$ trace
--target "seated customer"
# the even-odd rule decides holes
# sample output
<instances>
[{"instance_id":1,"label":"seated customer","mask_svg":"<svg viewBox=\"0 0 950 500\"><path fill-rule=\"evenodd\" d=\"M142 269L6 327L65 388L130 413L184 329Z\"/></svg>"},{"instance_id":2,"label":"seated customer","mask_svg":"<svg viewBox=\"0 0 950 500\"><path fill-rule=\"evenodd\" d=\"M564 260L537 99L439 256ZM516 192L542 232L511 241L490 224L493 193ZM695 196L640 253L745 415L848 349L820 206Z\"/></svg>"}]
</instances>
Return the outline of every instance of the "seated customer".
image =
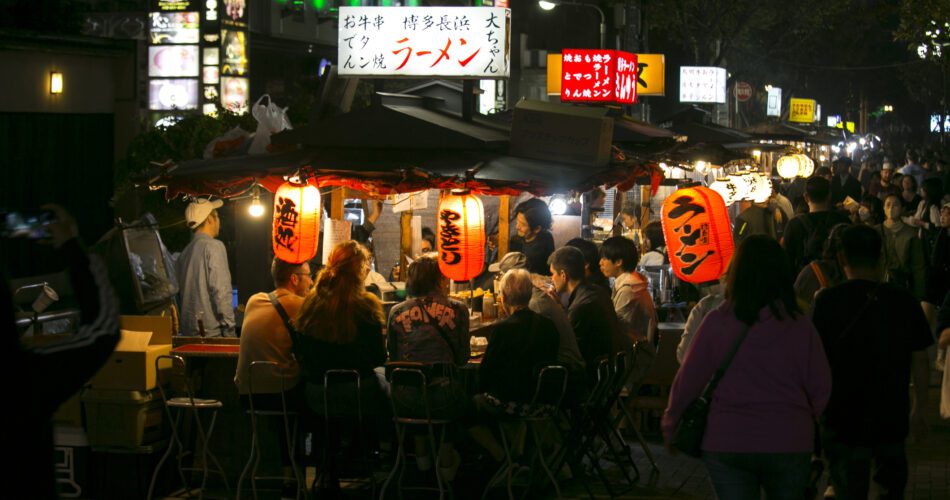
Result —
<instances>
[{"instance_id":1,"label":"seated customer","mask_svg":"<svg viewBox=\"0 0 950 500\"><path fill-rule=\"evenodd\" d=\"M558 348L558 333L552 321L528 309L533 287L528 271L521 269L514 269L506 273L501 280L499 299L508 317L495 325L486 353L479 369L480 394L474 398L478 413L484 416L527 416L539 410L529 404L534 396L539 370L547 365L556 364ZM473 439L486 448L495 460L500 462L504 457L504 452L486 427L480 426L469 429Z\"/></svg>"},{"instance_id":2,"label":"seated customer","mask_svg":"<svg viewBox=\"0 0 950 500\"><path fill-rule=\"evenodd\" d=\"M272 263L271 272L276 289L269 293L259 293L252 296L246 305L240 339L240 349L234 381L238 389L241 404L244 409L250 409L249 395L253 384L254 410L283 411L282 390L288 411L302 412L307 409L303 384L299 384L300 369L293 355L294 337L288 329L288 323L297 315L306 294L313 283L309 263L293 264L274 258ZM291 477L289 456L286 439L279 439L285 475ZM252 381L251 364L256 361L276 361L277 366L267 365L254 367ZM284 310L283 317L278 310L278 306Z\"/></svg>"},{"instance_id":3,"label":"seated customer","mask_svg":"<svg viewBox=\"0 0 950 500\"><path fill-rule=\"evenodd\" d=\"M639 341L646 340L652 347L656 341L657 315L648 287L647 281L636 269L639 258L639 252L633 241L621 236L608 238L602 245L600 251L600 268L605 276L615 278L612 299L624 336L627 341L623 348L628 348Z\"/></svg>"},{"instance_id":4,"label":"seated customer","mask_svg":"<svg viewBox=\"0 0 950 500\"><path fill-rule=\"evenodd\" d=\"M334 369L350 369L359 371L361 381L359 385L362 415L366 418L384 413L387 405L373 368L385 364L386 354L382 336L383 314L381 303L374 295L364 290L363 281L369 268L369 253L354 240L339 243L332 251L324 268L320 271L313 289L306 295L295 323L299 334L296 351L306 385L307 403L317 414L324 414L324 378L326 371ZM335 465L339 461L331 458L323 472L322 484L331 490L338 490L339 484ZM356 415L353 401L334 405L334 414ZM339 433L333 433L334 441L326 444L330 447L331 455L335 454L339 445ZM357 388L352 386L352 391L342 388L334 394L352 393Z\"/></svg>"},{"instance_id":5,"label":"seated customer","mask_svg":"<svg viewBox=\"0 0 950 500\"><path fill-rule=\"evenodd\" d=\"M464 304L447 296L448 279L440 273L436 254L429 252L408 265L407 291L410 298L392 308L389 318L387 342L391 361L406 361L426 363L427 393L431 418L452 419L463 415L468 405L464 388L456 376L454 368L467 365L471 353L468 309ZM422 393L416 388L406 387L394 390L392 397L399 415L425 418L425 408ZM446 443L440 451L440 471L445 479L451 480L461 460L453 445ZM415 439L416 461L422 471L431 468L431 459L425 437L421 435Z\"/></svg>"},{"instance_id":6,"label":"seated customer","mask_svg":"<svg viewBox=\"0 0 950 500\"><path fill-rule=\"evenodd\" d=\"M251 389L250 366L255 361L275 361L279 366L260 366L255 368L253 384L255 408L280 411L281 407L280 393L282 386L286 394L288 407L295 410L305 408L302 385L298 385L300 374L300 369L293 355L294 340L272 299L277 301L288 319L295 318L312 283L309 263L293 264L274 258L272 263L271 272L276 289L272 292L254 294L247 302L241 331L239 356L234 380L239 392L242 406L248 408L248 395Z\"/></svg>"},{"instance_id":7,"label":"seated customer","mask_svg":"<svg viewBox=\"0 0 950 500\"><path fill-rule=\"evenodd\" d=\"M608 290L610 289L610 283L608 277L604 275L599 264L600 260L600 251L598 247L594 242L580 238L573 238L566 243L565 246L573 247L579 249L584 256L585 264L585 277L588 282Z\"/></svg>"},{"instance_id":8,"label":"seated customer","mask_svg":"<svg viewBox=\"0 0 950 500\"><path fill-rule=\"evenodd\" d=\"M596 369L600 357L613 355L613 346L622 343L619 322L608 291L600 287L587 283L585 279L583 254L577 249L572 247L562 247L554 252L549 259L549 263L555 294L568 292L569 296L568 315L576 337L578 346L586 364L589 374Z\"/></svg>"}]
</instances>

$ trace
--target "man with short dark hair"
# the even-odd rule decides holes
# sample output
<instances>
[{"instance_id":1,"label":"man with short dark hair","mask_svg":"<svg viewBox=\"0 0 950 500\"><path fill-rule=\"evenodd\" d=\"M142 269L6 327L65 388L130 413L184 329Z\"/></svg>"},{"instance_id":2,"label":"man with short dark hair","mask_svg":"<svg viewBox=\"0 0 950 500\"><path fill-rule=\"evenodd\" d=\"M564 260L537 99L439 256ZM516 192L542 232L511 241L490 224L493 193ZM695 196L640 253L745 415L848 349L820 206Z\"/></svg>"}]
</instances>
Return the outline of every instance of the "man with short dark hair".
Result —
<instances>
[{"instance_id":1,"label":"man with short dark hair","mask_svg":"<svg viewBox=\"0 0 950 500\"><path fill-rule=\"evenodd\" d=\"M556 294L567 292L569 296L568 316L571 321L580 351L587 365L589 371L596 370L597 359L602 356L610 356L617 337L621 336L619 322L608 292L602 288L587 283L585 279L585 260L581 251L573 247L562 247L551 254L548 261Z\"/></svg>"},{"instance_id":2,"label":"man with short dark hair","mask_svg":"<svg viewBox=\"0 0 950 500\"><path fill-rule=\"evenodd\" d=\"M830 182L826 179L817 175L807 179L805 197L809 207L809 213L798 215L790 221L786 227L782 243L794 271L795 275L806 265L812 261L821 257L823 247L831 228L840 223L849 224L850 221L846 215L833 209L831 198Z\"/></svg>"},{"instance_id":3,"label":"man with short dark hair","mask_svg":"<svg viewBox=\"0 0 950 500\"><path fill-rule=\"evenodd\" d=\"M223 201L199 198L186 207L185 216L187 225L194 233L190 242L181 253L176 263L176 273L178 277L181 297L180 332L182 336L196 336L202 334L209 337L236 336L231 279L226 248L222 242L216 239L220 232L221 222L217 209L223 205Z\"/></svg>"},{"instance_id":4,"label":"man with short dark hair","mask_svg":"<svg viewBox=\"0 0 950 500\"><path fill-rule=\"evenodd\" d=\"M880 234L870 226L858 225L844 229L839 239L837 257L848 281L817 293L813 321L823 343L834 381L831 397L821 421L824 450L829 462L831 479L837 498L866 500L870 488L872 465L874 482L878 484L881 498L901 498L909 476L904 442L911 430L919 439L926 431L927 388L929 376L926 349L933 341L928 324L917 300L907 292L882 281L882 244ZM913 381L914 403L910 404L909 385Z\"/></svg>"},{"instance_id":5,"label":"man with short dark hair","mask_svg":"<svg viewBox=\"0 0 950 500\"><path fill-rule=\"evenodd\" d=\"M636 270L639 258L639 252L633 241L620 235L606 239L600 249L600 269L607 278L615 278L613 290L611 295L614 309L617 314L625 341L623 348L628 348L639 341L647 340L650 347L654 345L656 338L657 315L653 301L648 289L648 283Z\"/></svg>"},{"instance_id":6,"label":"man with short dark hair","mask_svg":"<svg viewBox=\"0 0 950 500\"><path fill-rule=\"evenodd\" d=\"M852 160L844 156L836 159L832 164L834 176L831 181L832 201L833 204L842 203L848 196L856 202L860 202L862 198L862 188L861 184L851 173Z\"/></svg>"}]
</instances>

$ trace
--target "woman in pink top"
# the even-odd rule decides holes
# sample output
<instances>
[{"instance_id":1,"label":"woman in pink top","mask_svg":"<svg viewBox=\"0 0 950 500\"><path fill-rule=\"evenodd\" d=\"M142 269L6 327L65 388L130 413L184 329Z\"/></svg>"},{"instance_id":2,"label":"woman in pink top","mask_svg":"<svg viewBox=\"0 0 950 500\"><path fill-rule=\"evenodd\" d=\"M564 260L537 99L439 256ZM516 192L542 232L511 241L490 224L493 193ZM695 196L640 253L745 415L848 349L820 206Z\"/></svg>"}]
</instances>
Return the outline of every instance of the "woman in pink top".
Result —
<instances>
[{"instance_id":1,"label":"woman in pink top","mask_svg":"<svg viewBox=\"0 0 950 500\"><path fill-rule=\"evenodd\" d=\"M686 407L697 398L745 328L749 330L714 394L702 446L703 457L718 497L731 499L759 499L763 488L769 499L801 499L808 481L814 440L814 423L828 401L831 386L830 371L821 341L811 322L799 312L792 286L792 274L784 252L776 241L766 236L759 235L746 238L734 255L728 274L725 303L706 317L689 347L672 387L669 403L661 423L668 443Z\"/></svg>"}]
</instances>

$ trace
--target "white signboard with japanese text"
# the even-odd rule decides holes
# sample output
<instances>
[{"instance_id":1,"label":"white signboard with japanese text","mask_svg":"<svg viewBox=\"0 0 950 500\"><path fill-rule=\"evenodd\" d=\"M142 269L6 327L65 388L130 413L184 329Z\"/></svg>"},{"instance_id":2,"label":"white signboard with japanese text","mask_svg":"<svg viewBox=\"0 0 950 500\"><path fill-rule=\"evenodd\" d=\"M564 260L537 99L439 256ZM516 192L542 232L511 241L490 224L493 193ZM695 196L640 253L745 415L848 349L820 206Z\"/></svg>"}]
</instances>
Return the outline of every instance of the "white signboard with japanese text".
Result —
<instances>
[{"instance_id":1,"label":"white signboard with japanese text","mask_svg":"<svg viewBox=\"0 0 950 500\"><path fill-rule=\"evenodd\" d=\"M778 117L781 116L782 89L778 87L772 87L768 89L766 116L774 116Z\"/></svg>"},{"instance_id":2,"label":"white signboard with japanese text","mask_svg":"<svg viewBox=\"0 0 950 500\"><path fill-rule=\"evenodd\" d=\"M715 67L704 67L682 66L680 70L680 102L711 103L726 103L726 86L727 74L725 68Z\"/></svg>"},{"instance_id":3,"label":"white signboard with japanese text","mask_svg":"<svg viewBox=\"0 0 950 500\"><path fill-rule=\"evenodd\" d=\"M495 79L508 78L510 73L510 9L495 7L339 7L338 69L341 76L360 77L421 77Z\"/></svg>"}]
</instances>

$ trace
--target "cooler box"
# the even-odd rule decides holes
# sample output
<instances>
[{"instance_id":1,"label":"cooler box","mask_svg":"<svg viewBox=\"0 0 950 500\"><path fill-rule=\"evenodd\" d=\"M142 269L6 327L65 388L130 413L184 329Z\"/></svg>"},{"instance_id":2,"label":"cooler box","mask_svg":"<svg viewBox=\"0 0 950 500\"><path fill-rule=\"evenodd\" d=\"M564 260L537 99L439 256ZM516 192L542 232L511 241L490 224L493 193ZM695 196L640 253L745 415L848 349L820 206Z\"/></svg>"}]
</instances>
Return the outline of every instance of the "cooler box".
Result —
<instances>
[{"instance_id":1,"label":"cooler box","mask_svg":"<svg viewBox=\"0 0 950 500\"><path fill-rule=\"evenodd\" d=\"M163 427L164 406L158 390L144 391L126 391L87 389L82 393L82 400L85 410L88 440L92 448L135 448L161 440L164 436Z\"/></svg>"}]
</instances>

